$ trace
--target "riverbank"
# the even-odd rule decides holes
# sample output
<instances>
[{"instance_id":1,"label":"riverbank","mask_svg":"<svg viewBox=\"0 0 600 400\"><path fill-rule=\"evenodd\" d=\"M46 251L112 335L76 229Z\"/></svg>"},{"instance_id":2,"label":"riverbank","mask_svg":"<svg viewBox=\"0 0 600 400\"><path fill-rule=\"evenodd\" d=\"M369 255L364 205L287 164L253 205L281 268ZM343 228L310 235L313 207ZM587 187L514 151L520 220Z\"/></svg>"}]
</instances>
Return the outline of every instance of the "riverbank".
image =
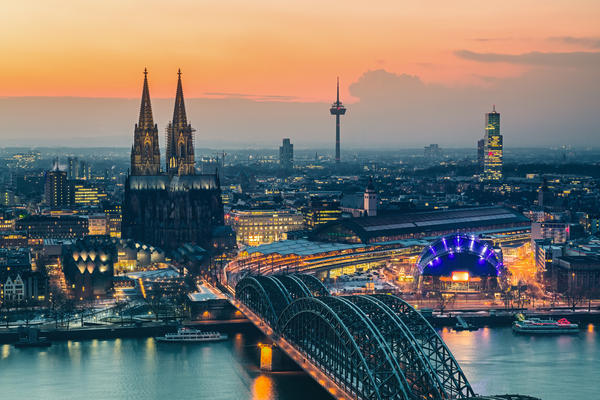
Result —
<instances>
[{"instance_id":1,"label":"riverbank","mask_svg":"<svg viewBox=\"0 0 600 400\"><path fill-rule=\"evenodd\" d=\"M62 329L60 328L40 327L40 336L44 336L53 341L81 340L100 339L133 338L138 338L162 336L167 333L176 331L178 325L173 323L153 322L148 322L143 324L131 325L122 325L96 326L80 328ZM203 330L213 330L228 333L255 329L253 325L246 319L239 319L235 320L228 320L196 321L184 322L184 326L193 326ZM17 329L8 329L4 328L0 330L0 344L10 344L16 342L18 339Z\"/></svg>"},{"instance_id":2,"label":"riverbank","mask_svg":"<svg viewBox=\"0 0 600 400\"><path fill-rule=\"evenodd\" d=\"M515 314L522 313L529 317L534 317L544 319L552 319L557 320L563 318L580 325L593 324L600 324L600 311L583 311L579 310L575 312L568 310L540 311L518 310L496 310L491 313L488 311L455 310L439 315L434 315L426 317L435 328L451 327L455 326L458 321L456 316L461 316L464 320L470 324L480 327L486 326L491 327L504 327L511 326L515 319Z\"/></svg>"}]
</instances>

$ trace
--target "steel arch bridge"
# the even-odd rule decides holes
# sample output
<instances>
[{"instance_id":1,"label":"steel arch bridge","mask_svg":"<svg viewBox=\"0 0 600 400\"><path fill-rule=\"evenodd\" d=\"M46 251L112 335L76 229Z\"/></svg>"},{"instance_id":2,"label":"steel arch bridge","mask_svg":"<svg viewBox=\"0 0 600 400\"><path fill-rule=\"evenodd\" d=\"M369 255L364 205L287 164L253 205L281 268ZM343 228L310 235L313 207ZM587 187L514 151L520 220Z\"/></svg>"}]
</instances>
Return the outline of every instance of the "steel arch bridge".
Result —
<instances>
[{"instance_id":1,"label":"steel arch bridge","mask_svg":"<svg viewBox=\"0 0 600 400\"><path fill-rule=\"evenodd\" d=\"M476 397L474 392L452 354L434 329L422 315L402 299L389 295L330 296L328 291L318 279L310 275L297 274L293 275L250 276L241 279L236 288L236 298L270 326L276 336L284 339L347 393L357 399L458 399Z\"/></svg>"}]
</instances>

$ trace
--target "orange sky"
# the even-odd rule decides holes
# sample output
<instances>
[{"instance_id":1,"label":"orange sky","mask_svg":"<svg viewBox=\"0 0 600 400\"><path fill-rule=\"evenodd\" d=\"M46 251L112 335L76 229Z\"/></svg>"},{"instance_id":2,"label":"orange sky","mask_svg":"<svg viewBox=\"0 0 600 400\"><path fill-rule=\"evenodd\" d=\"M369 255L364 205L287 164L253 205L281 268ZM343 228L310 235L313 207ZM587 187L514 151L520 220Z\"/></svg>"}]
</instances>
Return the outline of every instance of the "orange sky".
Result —
<instances>
[{"instance_id":1,"label":"orange sky","mask_svg":"<svg viewBox=\"0 0 600 400\"><path fill-rule=\"evenodd\" d=\"M474 52L519 54L532 51L549 52L591 51L590 46L556 39L557 37L600 38L600 0L531 0L483 1L479 0L367 1L319 1L243 0L239 1L157 0L138 1L130 0L74 0L5 1L0 11L0 96L54 96L139 97L143 68L148 66L152 97L174 97L177 67L182 67L186 97L204 97L213 92L287 96L303 101L332 101L334 95L335 75L341 75L342 95L350 101L347 86L368 70L382 68L392 72L418 75L425 81L453 86L468 84L484 85L482 77L503 77L522 74L528 67L498 63L482 63L461 59L453 53L460 49Z\"/></svg>"}]
</instances>

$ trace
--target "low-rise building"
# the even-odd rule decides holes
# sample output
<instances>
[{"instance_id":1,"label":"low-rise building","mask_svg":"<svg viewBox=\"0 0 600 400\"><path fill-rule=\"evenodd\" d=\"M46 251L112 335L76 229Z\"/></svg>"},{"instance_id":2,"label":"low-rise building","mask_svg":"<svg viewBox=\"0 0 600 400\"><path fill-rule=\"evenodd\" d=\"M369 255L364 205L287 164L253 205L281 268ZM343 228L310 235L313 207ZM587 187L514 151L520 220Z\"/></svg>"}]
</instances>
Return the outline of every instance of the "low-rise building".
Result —
<instances>
[{"instance_id":1,"label":"low-rise building","mask_svg":"<svg viewBox=\"0 0 600 400\"><path fill-rule=\"evenodd\" d=\"M270 243L284 239L283 235L287 232L302 229L303 225L303 217L300 213L289 210L233 210L225 215L225 223L231 226L235 232L238 244L252 246Z\"/></svg>"}]
</instances>

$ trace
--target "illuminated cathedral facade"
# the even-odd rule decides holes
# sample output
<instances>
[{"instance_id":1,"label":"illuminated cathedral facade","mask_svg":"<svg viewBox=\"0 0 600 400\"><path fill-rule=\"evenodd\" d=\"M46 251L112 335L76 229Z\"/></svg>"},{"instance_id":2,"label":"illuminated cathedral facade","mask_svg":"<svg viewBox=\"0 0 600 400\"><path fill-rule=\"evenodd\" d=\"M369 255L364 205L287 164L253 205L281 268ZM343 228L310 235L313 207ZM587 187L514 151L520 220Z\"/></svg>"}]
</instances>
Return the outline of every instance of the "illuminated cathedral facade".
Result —
<instances>
[{"instance_id":1,"label":"illuminated cathedral facade","mask_svg":"<svg viewBox=\"0 0 600 400\"><path fill-rule=\"evenodd\" d=\"M165 166L164 172L160 167L160 151L157 126L154 122L148 84L147 71L145 71L139 118L134 130L134 141L131 151L131 169L126 181L123 205L122 237L170 250L174 249L186 243L192 243L210 249L213 231L218 227L223 225L223 208L218 174L197 174L195 170L194 145L194 130L187 120L180 71L178 73L178 78L173 119L167 126Z\"/></svg>"}]
</instances>

